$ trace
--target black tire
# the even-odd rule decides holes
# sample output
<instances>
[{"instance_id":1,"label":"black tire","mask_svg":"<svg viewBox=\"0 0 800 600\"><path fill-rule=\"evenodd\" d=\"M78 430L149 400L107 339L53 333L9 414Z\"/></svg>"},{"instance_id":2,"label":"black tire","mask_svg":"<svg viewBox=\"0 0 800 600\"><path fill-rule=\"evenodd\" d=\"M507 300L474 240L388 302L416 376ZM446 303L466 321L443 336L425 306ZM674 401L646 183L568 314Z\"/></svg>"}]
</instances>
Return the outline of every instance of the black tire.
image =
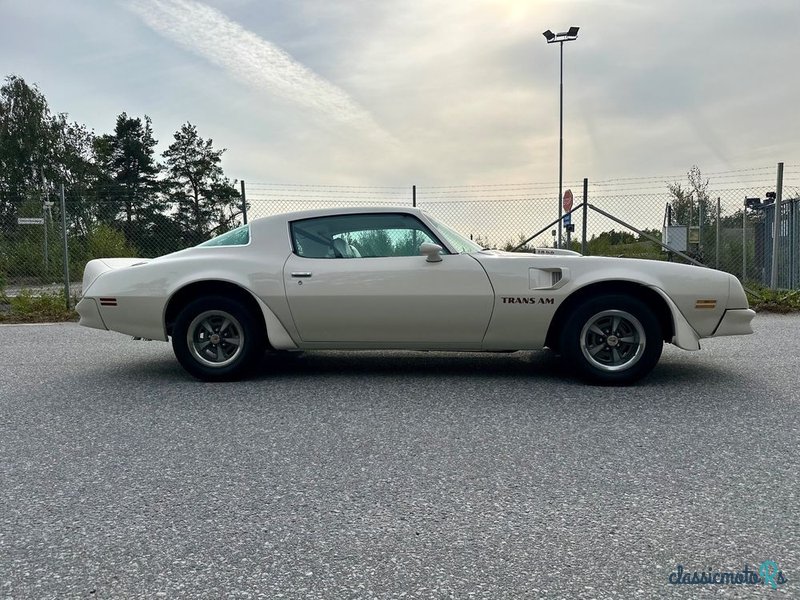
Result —
<instances>
[{"instance_id":1,"label":"black tire","mask_svg":"<svg viewBox=\"0 0 800 600\"><path fill-rule=\"evenodd\" d=\"M559 338L559 349L568 367L576 369L580 377L590 382L606 385L626 385L641 379L653 369L660 358L663 347L663 334L658 318L645 303L634 297L619 295L606 295L584 301L568 318Z\"/></svg>"},{"instance_id":2,"label":"black tire","mask_svg":"<svg viewBox=\"0 0 800 600\"><path fill-rule=\"evenodd\" d=\"M237 300L220 296L208 296L192 301L181 310L175 321L172 334L172 344L175 355L180 364L193 376L204 381L218 381L235 380L249 373L257 360L264 356L265 345L265 331L262 324L247 307Z\"/></svg>"}]
</instances>

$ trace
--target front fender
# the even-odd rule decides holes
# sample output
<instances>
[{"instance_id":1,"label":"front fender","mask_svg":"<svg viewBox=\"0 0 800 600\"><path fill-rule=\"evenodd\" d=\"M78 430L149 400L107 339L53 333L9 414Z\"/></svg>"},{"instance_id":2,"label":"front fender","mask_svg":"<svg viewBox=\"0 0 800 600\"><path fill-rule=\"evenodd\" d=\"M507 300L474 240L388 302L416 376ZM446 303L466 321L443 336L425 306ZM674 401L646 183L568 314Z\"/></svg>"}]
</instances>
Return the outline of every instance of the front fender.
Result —
<instances>
[{"instance_id":1,"label":"front fender","mask_svg":"<svg viewBox=\"0 0 800 600\"><path fill-rule=\"evenodd\" d=\"M659 288L654 286L646 286L655 292L664 300L670 311L674 326L674 335L671 343L684 350L695 351L700 349L699 341L700 337L690 324L677 306L665 292Z\"/></svg>"}]
</instances>

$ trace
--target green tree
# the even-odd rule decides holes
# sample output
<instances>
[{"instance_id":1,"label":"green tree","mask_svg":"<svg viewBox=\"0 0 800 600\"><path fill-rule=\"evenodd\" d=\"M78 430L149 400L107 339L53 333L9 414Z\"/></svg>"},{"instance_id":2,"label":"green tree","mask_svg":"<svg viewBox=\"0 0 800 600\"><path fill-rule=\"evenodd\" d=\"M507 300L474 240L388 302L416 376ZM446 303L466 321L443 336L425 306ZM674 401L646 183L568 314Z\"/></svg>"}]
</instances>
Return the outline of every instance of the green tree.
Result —
<instances>
[{"instance_id":1,"label":"green tree","mask_svg":"<svg viewBox=\"0 0 800 600\"><path fill-rule=\"evenodd\" d=\"M87 235L96 219L97 205L94 191L101 174L100 170L94 159L94 149L95 134L83 125L76 122L68 123L65 115L59 114L56 121L59 131L58 163L54 166L57 173L53 186L63 183L66 191L68 225L71 231L79 235ZM59 192L53 189L53 195Z\"/></svg>"},{"instance_id":2,"label":"green tree","mask_svg":"<svg viewBox=\"0 0 800 600\"><path fill-rule=\"evenodd\" d=\"M511 241L507 241L501 249L505 251L512 251L519 246L518 252L530 252L535 251L535 247L532 242L525 242L529 236L521 232L518 235L518 240L515 242ZM479 244L483 247L488 247L481 244Z\"/></svg>"},{"instance_id":3,"label":"green tree","mask_svg":"<svg viewBox=\"0 0 800 600\"><path fill-rule=\"evenodd\" d=\"M22 78L12 75L7 77L4 84L0 89L0 225L3 231L14 230L17 210L27 198L38 197L42 194L44 180L55 180L55 150L58 146L58 126L50 112L46 99L36 86L29 86Z\"/></svg>"},{"instance_id":4,"label":"green tree","mask_svg":"<svg viewBox=\"0 0 800 600\"><path fill-rule=\"evenodd\" d=\"M357 248L362 257L391 256L395 256L395 249L393 241L386 230L382 229L363 231L354 236L353 246Z\"/></svg>"},{"instance_id":5,"label":"green tree","mask_svg":"<svg viewBox=\"0 0 800 600\"><path fill-rule=\"evenodd\" d=\"M97 203L97 213L100 220L109 224L121 220L122 229L129 241L135 241L155 215L163 212L167 207L160 195L160 184L158 179L163 167L156 161L154 149L157 143L153 136L152 121L147 115L144 119L131 117L123 112L117 117L114 133L101 136L94 141L93 153L100 170L95 188Z\"/></svg>"},{"instance_id":6,"label":"green tree","mask_svg":"<svg viewBox=\"0 0 800 600\"><path fill-rule=\"evenodd\" d=\"M24 79L11 74L0 89L0 235L13 260L7 269L19 276L39 275L48 279L58 272L59 246L51 245L47 271L42 270L42 252L28 246L44 234L40 229L22 231L17 227L16 218L21 216L36 217L43 215L43 200L56 201L62 183L68 192L74 192L96 175L91 152L93 135L84 125L69 122L65 114L52 114L44 96L38 88L27 84ZM85 207L84 194L78 193L70 199L68 224L73 231L85 233L90 213ZM59 203L54 201L54 206L46 211L48 233L54 236L61 217Z\"/></svg>"},{"instance_id":7,"label":"green tree","mask_svg":"<svg viewBox=\"0 0 800 600\"><path fill-rule=\"evenodd\" d=\"M695 164L687 173L687 187L677 182L668 185L668 190L672 198L670 202L672 209L672 223L676 225L696 226L701 225L705 227L711 223L714 215L713 208L708 192L709 178L704 178L699 167Z\"/></svg>"},{"instance_id":8,"label":"green tree","mask_svg":"<svg viewBox=\"0 0 800 600\"><path fill-rule=\"evenodd\" d=\"M214 235L228 230L238 225L239 208L238 201L240 196L229 179L225 178L221 165L221 157L226 149L214 150L212 139L205 140L198 134L196 126L186 122L174 135L174 141L163 154L167 169L167 185L169 197L177 211L175 219L181 228L182 242L186 245L194 245Z\"/></svg>"}]
</instances>

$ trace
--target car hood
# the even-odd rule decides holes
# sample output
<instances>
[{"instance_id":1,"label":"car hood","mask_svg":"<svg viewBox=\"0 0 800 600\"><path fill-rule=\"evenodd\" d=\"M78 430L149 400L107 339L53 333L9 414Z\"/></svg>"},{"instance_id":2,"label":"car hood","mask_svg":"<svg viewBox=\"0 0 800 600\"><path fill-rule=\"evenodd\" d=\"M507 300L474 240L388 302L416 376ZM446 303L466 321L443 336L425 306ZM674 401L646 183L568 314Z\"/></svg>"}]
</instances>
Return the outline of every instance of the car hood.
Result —
<instances>
[{"instance_id":1,"label":"car hood","mask_svg":"<svg viewBox=\"0 0 800 600\"><path fill-rule=\"evenodd\" d=\"M533 256L551 256L555 255L562 256L583 256L579 253L571 250L564 249L548 248L542 247L544 248L536 248L529 252L513 252L498 250L485 250L480 252L480 254L487 254L497 256L504 256L525 258L529 258Z\"/></svg>"}]
</instances>

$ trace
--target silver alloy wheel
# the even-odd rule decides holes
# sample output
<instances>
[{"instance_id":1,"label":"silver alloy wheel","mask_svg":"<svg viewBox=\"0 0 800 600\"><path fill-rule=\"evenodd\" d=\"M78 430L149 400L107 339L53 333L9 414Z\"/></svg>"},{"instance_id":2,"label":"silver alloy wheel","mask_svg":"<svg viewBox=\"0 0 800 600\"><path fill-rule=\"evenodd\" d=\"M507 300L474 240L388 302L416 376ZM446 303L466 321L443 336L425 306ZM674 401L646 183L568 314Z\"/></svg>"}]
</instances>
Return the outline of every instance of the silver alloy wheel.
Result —
<instances>
[{"instance_id":1,"label":"silver alloy wheel","mask_svg":"<svg viewBox=\"0 0 800 600\"><path fill-rule=\"evenodd\" d=\"M603 371L614 372L628 369L634 366L642 357L646 343L646 337L644 329L638 319L628 312L619 310L607 310L598 313L588 319L580 334L580 344L583 355L591 365Z\"/></svg>"},{"instance_id":2,"label":"silver alloy wheel","mask_svg":"<svg viewBox=\"0 0 800 600\"><path fill-rule=\"evenodd\" d=\"M238 320L228 312L221 310L210 310L197 315L190 324L187 330L187 345L192 356L203 365L216 368L224 367L232 363L242 351L244 340L244 331Z\"/></svg>"}]
</instances>

